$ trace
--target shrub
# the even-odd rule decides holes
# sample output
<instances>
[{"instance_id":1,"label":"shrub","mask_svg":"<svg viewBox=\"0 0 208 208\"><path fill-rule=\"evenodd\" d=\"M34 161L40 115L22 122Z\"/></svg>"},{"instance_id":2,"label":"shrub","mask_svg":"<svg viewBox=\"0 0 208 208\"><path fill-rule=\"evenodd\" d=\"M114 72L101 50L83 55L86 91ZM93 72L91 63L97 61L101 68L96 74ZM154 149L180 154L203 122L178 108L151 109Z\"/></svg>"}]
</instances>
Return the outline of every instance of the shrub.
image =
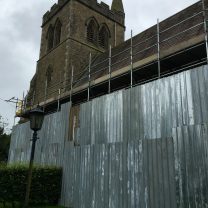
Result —
<instances>
[{"instance_id":1,"label":"shrub","mask_svg":"<svg viewBox=\"0 0 208 208\"><path fill-rule=\"evenodd\" d=\"M60 196L61 190L61 181L62 171L60 168L52 167L33 167L32 183L30 195L30 202L34 204L49 204L53 205L57 204ZM25 196L26 187L28 171L28 166L23 166L17 165L19 166L0 166L0 201L13 202L20 202L20 203L24 202Z\"/></svg>"}]
</instances>

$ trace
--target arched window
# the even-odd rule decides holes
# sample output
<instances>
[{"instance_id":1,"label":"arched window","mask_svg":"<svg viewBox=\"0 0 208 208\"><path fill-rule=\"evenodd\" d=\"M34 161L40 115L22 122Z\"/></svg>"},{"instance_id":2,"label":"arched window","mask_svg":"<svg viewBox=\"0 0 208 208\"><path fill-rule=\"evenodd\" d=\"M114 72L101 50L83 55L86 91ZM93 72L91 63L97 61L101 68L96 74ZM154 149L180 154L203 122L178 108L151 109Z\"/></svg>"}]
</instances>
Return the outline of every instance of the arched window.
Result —
<instances>
[{"instance_id":1,"label":"arched window","mask_svg":"<svg viewBox=\"0 0 208 208\"><path fill-rule=\"evenodd\" d=\"M103 26L102 24L99 30L99 46L105 49L108 49L109 48L109 44L110 32L107 26L108 25L103 24Z\"/></svg>"},{"instance_id":2,"label":"arched window","mask_svg":"<svg viewBox=\"0 0 208 208\"><path fill-rule=\"evenodd\" d=\"M48 87L51 83L52 79L53 70L51 66L52 65L49 65L46 71L46 77L47 85Z\"/></svg>"},{"instance_id":3,"label":"arched window","mask_svg":"<svg viewBox=\"0 0 208 208\"><path fill-rule=\"evenodd\" d=\"M89 19L86 24L87 24L87 40L92 43L97 44L98 28L98 24L95 18L93 17Z\"/></svg>"},{"instance_id":4,"label":"arched window","mask_svg":"<svg viewBox=\"0 0 208 208\"><path fill-rule=\"evenodd\" d=\"M59 19L58 18L55 24L54 35L54 46L56 46L60 43L61 35L61 31L62 25Z\"/></svg>"},{"instance_id":5,"label":"arched window","mask_svg":"<svg viewBox=\"0 0 208 208\"><path fill-rule=\"evenodd\" d=\"M54 29L51 24L48 29L47 36L47 49L48 51L52 49L53 48L54 34Z\"/></svg>"}]
</instances>

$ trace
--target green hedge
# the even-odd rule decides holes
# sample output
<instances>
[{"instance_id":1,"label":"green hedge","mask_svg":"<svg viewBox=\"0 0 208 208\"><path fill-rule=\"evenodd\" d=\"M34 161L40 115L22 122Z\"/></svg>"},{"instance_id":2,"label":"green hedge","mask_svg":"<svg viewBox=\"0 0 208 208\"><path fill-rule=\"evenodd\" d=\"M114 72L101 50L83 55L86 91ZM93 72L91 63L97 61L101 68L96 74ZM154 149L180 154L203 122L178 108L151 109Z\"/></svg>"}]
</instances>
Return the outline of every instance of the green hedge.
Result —
<instances>
[{"instance_id":1,"label":"green hedge","mask_svg":"<svg viewBox=\"0 0 208 208\"><path fill-rule=\"evenodd\" d=\"M61 183L62 171L60 168L52 167L34 167L33 170L32 184L30 196L30 202L33 204L49 204L53 205L57 204L60 197L61 189ZM5 167L0 165L0 201L13 202L18 202L23 203L25 198L26 182L27 184L28 166L9 166Z\"/></svg>"}]
</instances>

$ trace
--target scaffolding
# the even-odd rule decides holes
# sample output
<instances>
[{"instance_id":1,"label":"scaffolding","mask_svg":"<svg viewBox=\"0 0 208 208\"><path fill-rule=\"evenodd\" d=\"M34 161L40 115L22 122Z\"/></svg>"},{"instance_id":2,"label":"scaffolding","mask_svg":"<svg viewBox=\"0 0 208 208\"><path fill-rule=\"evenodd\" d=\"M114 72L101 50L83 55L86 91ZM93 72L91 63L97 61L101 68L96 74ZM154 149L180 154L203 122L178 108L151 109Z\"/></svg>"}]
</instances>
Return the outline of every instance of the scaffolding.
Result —
<instances>
[{"instance_id":1,"label":"scaffolding","mask_svg":"<svg viewBox=\"0 0 208 208\"><path fill-rule=\"evenodd\" d=\"M124 88L129 88L171 75L187 69L208 63L208 45L206 10L204 0L200 0L202 6L199 12L195 13L176 23L168 27L163 27L164 23L159 21L158 18L156 25L150 28L153 34L146 36L139 41L137 36L133 37L133 31L131 31L131 39L126 41L126 46L123 50L114 52L110 44L109 48L109 52L102 55L104 58L97 62L97 59L92 60L92 53L89 54L89 64L83 71L76 73L76 69L73 65L71 68L71 77L63 81L59 80L49 87L45 82L44 96L41 92L34 92L30 107L36 105L35 100L44 101L40 103L45 108L55 102L57 106L55 109L59 110L61 102L71 101L72 103L77 104L89 101L95 97L115 91ZM203 40L186 48L186 47L165 56L161 56L163 51L183 41L184 37L192 38L203 34ZM186 62L166 67L165 64L169 63L173 60L172 58L186 55L193 52L195 50L203 50L207 51L196 59L192 57ZM152 56L157 55L151 61L138 65L135 64ZM22 104L24 109L23 111L21 106L21 112L26 111L28 106L27 104ZM103 90L95 93L97 86L99 90L101 85ZM126 83L124 85L120 85L119 79ZM119 69L125 69L122 73L118 73ZM103 76L103 80L99 82L94 80L102 78ZM47 100L53 96L53 101L49 101ZM82 99L76 101L77 97L82 97Z\"/></svg>"}]
</instances>

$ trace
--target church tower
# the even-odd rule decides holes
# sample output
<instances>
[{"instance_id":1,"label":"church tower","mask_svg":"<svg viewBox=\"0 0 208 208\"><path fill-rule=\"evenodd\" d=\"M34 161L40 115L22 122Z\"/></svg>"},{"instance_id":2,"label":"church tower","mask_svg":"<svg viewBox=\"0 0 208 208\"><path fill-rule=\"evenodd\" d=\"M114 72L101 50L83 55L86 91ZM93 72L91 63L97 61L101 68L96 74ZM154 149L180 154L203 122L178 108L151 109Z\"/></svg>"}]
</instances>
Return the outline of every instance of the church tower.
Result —
<instances>
[{"instance_id":1,"label":"church tower","mask_svg":"<svg viewBox=\"0 0 208 208\"><path fill-rule=\"evenodd\" d=\"M111 10L108 5L102 2L98 4L97 0L58 0L58 3L53 5L50 10L43 15L42 31L40 51L40 56L37 65L36 73L31 82L28 98L33 104L37 104L49 99L55 99L58 95L58 90L61 89L63 93L69 89L72 66L74 69L74 73L77 74L82 72L87 66L89 62L89 56L90 52L93 60L100 54L108 50L110 45L114 47L118 45L124 41L125 23L125 15L123 7L122 0L113 0Z\"/></svg>"}]
</instances>

